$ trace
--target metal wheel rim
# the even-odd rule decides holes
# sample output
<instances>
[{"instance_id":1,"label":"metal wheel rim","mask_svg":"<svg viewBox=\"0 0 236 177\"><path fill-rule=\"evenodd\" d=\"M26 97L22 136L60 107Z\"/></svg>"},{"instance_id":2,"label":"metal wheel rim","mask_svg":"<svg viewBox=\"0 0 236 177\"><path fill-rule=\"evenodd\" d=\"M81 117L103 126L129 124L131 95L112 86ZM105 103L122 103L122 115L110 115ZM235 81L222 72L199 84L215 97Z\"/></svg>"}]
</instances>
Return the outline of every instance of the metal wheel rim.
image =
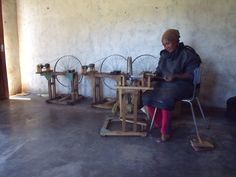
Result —
<instances>
[{"instance_id":1,"label":"metal wheel rim","mask_svg":"<svg viewBox=\"0 0 236 177\"><path fill-rule=\"evenodd\" d=\"M109 56L108 56L105 58L103 60L100 67L100 72L104 72L104 66L106 62L108 62L109 59L112 60L112 57L118 57L122 60L120 61L125 61L124 65L123 66L122 68L121 66L123 65L121 64L117 65L119 64L116 62L115 64L117 63L116 68L114 66L114 60L113 58L113 63L111 67L110 66L111 70L110 71L106 69L107 72L109 73L115 70L120 70L122 72L126 72L127 68L127 59L123 56L119 54L114 54ZM105 86L112 90L116 90L116 88L112 86L113 85L108 82L114 82L112 81L116 82L115 81L109 78L102 78L102 82L103 82ZM120 65L120 68L119 67L119 66ZM116 69L117 67L118 69ZM115 68L112 68L113 67Z\"/></svg>"},{"instance_id":2,"label":"metal wheel rim","mask_svg":"<svg viewBox=\"0 0 236 177\"><path fill-rule=\"evenodd\" d=\"M78 74L79 79L78 82L80 83L83 77L84 76L79 73L81 73L81 69L82 65L80 61L77 57L70 55L66 55L61 57L60 57L57 61L54 66L54 72L62 72L70 70L75 70ZM67 84L63 83L63 80L65 80L61 78L64 76L56 76L56 79L59 84L65 87L70 87L70 84ZM68 60L67 63L67 65L63 66L65 67L59 65L61 61L62 62L66 62L66 60ZM74 62L68 63L70 59L72 62L74 59Z\"/></svg>"},{"instance_id":3,"label":"metal wheel rim","mask_svg":"<svg viewBox=\"0 0 236 177\"><path fill-rule=\"evenodd\" d=\"M158 64L159 58L153 55L149 54L145 54L138 56L132 61L133 75L137 76L141 73L147 71L151 72L155 72L156 68ZM146 58L145 57L149 59L149 62L144 62L141 60L145 60L142 58ZM154 60L152 61L156 63L152 63L151 63L150 59L151 60ZM142 68L139 70L137 70L137 68ZM135 67L135 65L138 65L138 67Z\"/></svg>"}]
</instances>

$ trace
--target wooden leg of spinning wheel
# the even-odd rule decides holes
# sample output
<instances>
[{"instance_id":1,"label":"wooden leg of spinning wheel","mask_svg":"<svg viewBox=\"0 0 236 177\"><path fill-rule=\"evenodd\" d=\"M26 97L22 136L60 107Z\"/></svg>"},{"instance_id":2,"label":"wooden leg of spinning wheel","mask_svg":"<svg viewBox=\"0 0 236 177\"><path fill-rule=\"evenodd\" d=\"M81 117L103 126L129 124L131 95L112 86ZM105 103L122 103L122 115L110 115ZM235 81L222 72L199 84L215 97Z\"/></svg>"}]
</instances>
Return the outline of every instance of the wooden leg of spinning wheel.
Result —
<instances>
[{"instance_id":1,"label":"wooden leg of spinning wheel","mask_svg":"<svg viewBox=\"0 0 236 177\"><path fill-rule=\"evenodd\" d=\"M48 79L48 89L49 99L52 99L52 86L51 82L52 84L51 79L52 78Z\"/></svg>"}]
</instances>

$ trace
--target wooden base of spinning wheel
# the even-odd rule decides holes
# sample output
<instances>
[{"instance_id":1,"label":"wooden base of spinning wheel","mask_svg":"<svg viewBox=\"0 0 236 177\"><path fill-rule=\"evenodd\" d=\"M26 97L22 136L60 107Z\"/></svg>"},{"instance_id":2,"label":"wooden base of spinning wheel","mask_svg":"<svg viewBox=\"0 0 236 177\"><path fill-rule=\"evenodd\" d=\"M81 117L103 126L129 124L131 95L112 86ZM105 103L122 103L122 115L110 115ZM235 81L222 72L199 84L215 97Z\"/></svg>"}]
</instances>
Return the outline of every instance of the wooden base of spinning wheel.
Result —
<instances>
[{"instance_id":1,"label":"wooden base of spinning wheel","mask_svg":"<svg viewBox=\"0 0 236 177\"><path fill-rule=\"evenodd\" d=\"M73 105L77 103L84 98L82 95L78 95L74 96L66 94L59 94L61 95L57 95L56 98L46 100L47 103L56 104L71 105Z\"/></svg>"},{"instance_id":2,"label":"wooden base of spinning wheel","mask_svg":"<svg viewBox=\"0 0 236 177\"><path fill-rule=\"evenodd\" d=\"M59 104L69 105L73 105L75 104L83 98L83 96L81 95L79 95L78 84L78 73L76 72L55 72L51 70L50 71L46 71L38 72L36 73L46 77L45 78L48 80L48 89L49 99L45 101L48 103ZM70 94L57 94L56 91L56 76L62 76L60 75L67 76L70 81L71 85L71 90Z\"/></svg>"}]
</instances>

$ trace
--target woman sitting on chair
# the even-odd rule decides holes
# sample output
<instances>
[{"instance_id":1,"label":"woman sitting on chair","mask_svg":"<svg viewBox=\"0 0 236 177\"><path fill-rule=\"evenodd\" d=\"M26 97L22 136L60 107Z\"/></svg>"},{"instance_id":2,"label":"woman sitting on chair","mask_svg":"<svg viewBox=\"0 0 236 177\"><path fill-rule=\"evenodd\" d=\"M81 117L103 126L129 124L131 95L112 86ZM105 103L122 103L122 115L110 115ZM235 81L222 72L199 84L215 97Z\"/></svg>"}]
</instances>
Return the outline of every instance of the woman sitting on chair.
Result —
<instances>
[{"instance_id":1,"label":"woman sitting on chair","mask_svg":"<svg viewBox=\"0 0 236 177\"><path fill-rule=\"evenodd\" d=\"M157 108L156 112L154 124L154 128L161 128L161 140L165 141L169 140L171 133L171 126L172 112L174 108L176 101L186 98L191 97L193 93L193 73L194 69L200 66L201 60L199 56L195 51L195 50L188 46L186 46L181 42L179 42L180 35L178 30L174 29L168 29L163 35L161 41L165 49L160 52L160 59L157 67L155 73L158 78L153 90L144 92L142 99L143 104L150 115L148 116L153 118L155 108Z\"/></svg>"}]
</instances>

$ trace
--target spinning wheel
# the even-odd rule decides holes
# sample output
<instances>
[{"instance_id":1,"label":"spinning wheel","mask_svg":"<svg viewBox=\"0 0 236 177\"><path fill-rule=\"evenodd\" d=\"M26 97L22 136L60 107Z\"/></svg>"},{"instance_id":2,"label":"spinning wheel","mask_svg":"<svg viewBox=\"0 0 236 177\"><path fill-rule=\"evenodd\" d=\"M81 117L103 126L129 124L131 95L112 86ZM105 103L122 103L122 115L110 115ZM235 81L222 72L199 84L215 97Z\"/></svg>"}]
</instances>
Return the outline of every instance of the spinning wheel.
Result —
<instances>
[{"instance_id":1,"label":"spinning wheel","mask_svg":"<svg viewBox=\"0 0 236 177\"><path fill-rule=\"evenodd\" d=\"M121 73L125 73L127 70L127 59L121 55L117 54L115 54L107 57L103 60L101 64L100 71L102 73L112 73L116 74ZM104 85L110 89L115 90L116 90L116 86L117 84L115 80L110 78L102 78Z\"/></svg>"},{"instance_id":2,"label":"spinning wheel","mask_svg":"<svg viewBox=\"0 0 236 177\"><path fill-rule=\"evenodd\" d=\"M132 63L133 73L134 76L138 76L143 73L146 72L155 72L156 68L158 64L159 59L156 57L152 55L148 54L145 54L141 55L135 58Z\"/></svg>"},{"instance_id":3,"label":"spinning wheel","mask_svg":"<svg viewBox=\"0 0 236 177\"><path fill-rule=\"evenodd\" d=\"M82 65L79 59L74 56L70 55L65 55L58 59L54 67L54 72L74 72L74 71L78 73L78 82L80 83L82 79L83 76L79 73L81 73L81 69ZM57 74L56 79L62 86L66 87L70 87L71 85L71 83L69 79L64 75L58 75Z\"/></svg>"}]
</instances>

